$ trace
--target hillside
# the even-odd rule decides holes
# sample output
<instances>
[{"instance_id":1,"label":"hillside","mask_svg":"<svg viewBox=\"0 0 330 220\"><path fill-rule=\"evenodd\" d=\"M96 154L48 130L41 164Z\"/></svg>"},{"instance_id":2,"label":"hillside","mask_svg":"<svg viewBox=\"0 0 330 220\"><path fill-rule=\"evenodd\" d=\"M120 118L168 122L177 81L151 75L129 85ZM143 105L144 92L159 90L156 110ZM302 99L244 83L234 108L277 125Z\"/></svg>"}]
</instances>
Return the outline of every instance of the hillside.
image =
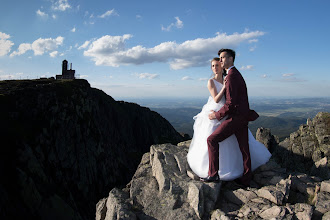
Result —
<instances>
[{"instance_id":1,"label":"hillside","mask_svg":"<svg viewBox=\"0 0 330 220\"><path fill-rule=\"evenodd\" d=\"M116 186L123 186L129 181L134 173L142 155L149 150L150 145L158 143L177 143L183 140L182 136L176 132L170 123L157 113L133 103L119 102L98 89L92 88L86 80L67 80L59 81L46 79L39 80L0 81L0 138L1 142L0 157L0 219L93 219L97 201L108 194L108 190Z\"/></svg>"}]
</instances>

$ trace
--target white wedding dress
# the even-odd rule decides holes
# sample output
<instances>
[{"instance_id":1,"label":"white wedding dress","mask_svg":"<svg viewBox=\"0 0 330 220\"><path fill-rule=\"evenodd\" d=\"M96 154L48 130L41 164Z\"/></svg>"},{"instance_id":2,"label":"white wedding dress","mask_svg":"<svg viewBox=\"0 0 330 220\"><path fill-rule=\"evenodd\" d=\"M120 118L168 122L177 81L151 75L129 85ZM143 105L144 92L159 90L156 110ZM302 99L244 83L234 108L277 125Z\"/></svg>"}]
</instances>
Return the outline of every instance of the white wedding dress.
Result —
<instances>
[{"instance_id":1,"label":"white wedding dress","mask_svg":"<svg viewBox=\"0 0 330 220\"><path fill-rule=\"evenodd\" d=\"M208 117L211 110L218 111L225 103L225 97L223 96L220 102L216 103L212 97L210 96L207 103L203 107L201 112L194 117L195 122L193 127L194 133L187 157L188 163L193 172L200 177L204 178L208 176L209 161L208 152L207 139L215 130L227 117L219 121L216 119L211 121ZM241 152L235 135L231 135L230 137L219 143L219 174L220 180L230 181L242 176L243 172L243 161ZM255 139L249 129L248 131L249 139L249 145L251 160L251 168L254 170L261 165L266 163L269 159L271 155L267 148L261 143L255 140ZM213 80L218 92L222 89L222 84L214 79Z\"/></svg>"}]
</instances>

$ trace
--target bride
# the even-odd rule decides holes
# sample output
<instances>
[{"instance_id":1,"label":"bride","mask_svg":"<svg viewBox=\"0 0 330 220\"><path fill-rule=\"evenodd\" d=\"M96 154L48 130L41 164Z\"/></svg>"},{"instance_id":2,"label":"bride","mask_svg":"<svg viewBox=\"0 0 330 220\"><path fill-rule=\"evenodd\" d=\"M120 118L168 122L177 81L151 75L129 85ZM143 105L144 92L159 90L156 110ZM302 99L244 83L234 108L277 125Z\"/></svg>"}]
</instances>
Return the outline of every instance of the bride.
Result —
<instances>
[{"instance_id":1,"label":"bride","mask_svg":"<svg viewBox=\"0 0 330 220\"><path fill-rule=\"evenodd\" d=\"M211 95L208 99L208 101L203 107L201 112L194 117L195 122L193 127L194 133L187 157L188 163L193 172L202 178L208 177L209 163L207 139L226 118L226 117L219 121L217 120L210 120L208 116L211 110L218 111L225 103L225 90L224 81L225 83L224 71L220 66L219 58L213 58L211 62L211 68L214 74L213 78L209 79L207 86ZM243 175L243 158L235 135L232 135L221 142L221 147L219 147L219 169L218 173L221 180L230 181L240 177ZM251 161L251 168L254 170L261 165L266 163L269 159L271 155L267 148L261 143L255 140L255 139L249 129L249 145Z\"/></svg>"}]
</instances>

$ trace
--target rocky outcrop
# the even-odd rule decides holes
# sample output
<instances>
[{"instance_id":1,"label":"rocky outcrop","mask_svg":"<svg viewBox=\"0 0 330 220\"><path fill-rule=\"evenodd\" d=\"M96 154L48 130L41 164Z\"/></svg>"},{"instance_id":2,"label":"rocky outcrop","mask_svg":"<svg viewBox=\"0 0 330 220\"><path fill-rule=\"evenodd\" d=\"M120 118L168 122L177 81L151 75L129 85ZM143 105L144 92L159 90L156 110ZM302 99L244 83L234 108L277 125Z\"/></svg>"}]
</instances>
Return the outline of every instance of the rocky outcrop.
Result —
<instances>
[{"instance_id":1,"label":"rocky outcrop","mask_svg":"<svg viewBox=\"0 0 330 220\"><path fill-rule=\"evenodd\" d=\"M114 188L110 192L108 197L100 200L96 207L96 220L126 219L210 219L214 220L227 219L323 219L330 214L330 192L330 182L319 177L296 172L291 172L277 164L273 158L254 172L251 187L242 188L234 182L206 183L199 181L189 168L186 159L187 150L190 142L183 142L176 146L168 144L151 146L150 152L144 155L139 166L130 183L123 189Z\"/></svg>"},{"instance_id":2,"label":"rocky outcrop","mask_svg":"<svg viewBox=\"0 0 330 220\"><path fill-rule=\"evenodd\" d=\"M276 138L272 137L269 129L258 129L257 134L257 139L265 144L270 150L274 157L280 165L289 169L289 170L302 172L308 174L322 177L324 179L330 179L330 113L321 112L316 115L314 119L308 119L306 124L300 126L298 130L290 135L290 137L279 143L276 143Z\"/></svg>"},{"instance_id":3,"label":"rocky outcrop","mask_svg":"<svg viewBox=\"0 0 330 220\"><path fill-rule=\"evenodd\" d=\"M177 143L184 140L166 120L157 113L133 103L116 101L98 89L91 88L86 80L20 80L18 81L0 81L0 88L0 219L15 219L20 218L43 219L92 219L95 215L95 205L99 199L107 195L109 190L116 186L124 186L130 181L144 153L149 151L151 144L170 143Z\"/></svg>"},{"instance_id":4,"label":"rocky outcrop","mask_svg":"<svg viewBox=\"0 0 330 220\"><path fill-rule=\"evenodd\" d=\"M152 145L149 153L145 154L139 166L130 183L124 188L120 189L116 188L110 191L109 197L100 200L96 207L96 220L122 219L147 219L210 219L214 220L239 219L328 219L330 215L330 184L329 179L321 173L313 173L313 169L305 169L301 173L299 167L289 166L286 162L283 167L279 162L284 160L284 156L288 156L287 161L295 157L295 152L283 148L278 142L276 137L271 134L269 129L258 129L257 140L265 144L273 153L272 159L254 171L250 187L242 188L233 181L216 183L202 183L189 168L186 158L190 142L183 142L176 145ZM313 133L317 139L317 144L313 145L314 150L323 152L326 159L329 148L326 144L326 138L329 134L328 129L330 124L324 121L329 113L320 113L313 120L309 120L309 126L313 125ZM304 161L309 161L317 167L327 168L327 159L320 163L313 161L313 157L304 157ZM305 146L312 146L304 144L306 139L300 139L306 153L311 151ZM301 126L298 134L306 138L306 134L299 133L307 127ZM320 125L324 122L327 126ZM287 154L281 154L285 150Z\"/></svg>"},{"instance_id":5,"label":"rocky outcrop","mask_svg":"<svg viewBox=\"0 0 330 220\"><path fill-rule=\"evenodd\" d=\"M191 171L187 163L186 156L190 142L185 142L176 146L171 144L155 145L151 146L150 152L144 155L140 164L130 183L122 190L116 188L110 191L109 197L102 200L97 204L97 209L96 220L120 219L117 213L121 213L121 215L129 215L131 219L196 219L205 218L209 216L210 211L214 209L220 191L221 183L212 183L206 184L200 181ZM119 191L122 196L119 198L126 198L118 203L115 210L108 206L109 202ZM121 207L129 207L126 211Z\"/></svg>"}]
</instances>

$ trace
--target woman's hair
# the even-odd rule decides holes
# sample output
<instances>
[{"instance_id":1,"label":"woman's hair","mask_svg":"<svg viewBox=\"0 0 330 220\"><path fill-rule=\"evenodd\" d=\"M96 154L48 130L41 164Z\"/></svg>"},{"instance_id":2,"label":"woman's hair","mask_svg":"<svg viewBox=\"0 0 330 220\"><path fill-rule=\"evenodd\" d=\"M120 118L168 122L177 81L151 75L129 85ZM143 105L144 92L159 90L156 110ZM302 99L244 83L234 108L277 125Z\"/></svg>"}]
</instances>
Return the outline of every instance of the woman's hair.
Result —
<instances>
[{"instance_id":1,"label":"woman's hair","mask_svg":"<svg viewBox=\"0 0 330 220\"><path fill-rule=\"evenodd\" d=\"M219 63L220 59L219 57L214 57L211 61L211 66L213 61L218 61Z\"/></svg>"}]
</instances>

